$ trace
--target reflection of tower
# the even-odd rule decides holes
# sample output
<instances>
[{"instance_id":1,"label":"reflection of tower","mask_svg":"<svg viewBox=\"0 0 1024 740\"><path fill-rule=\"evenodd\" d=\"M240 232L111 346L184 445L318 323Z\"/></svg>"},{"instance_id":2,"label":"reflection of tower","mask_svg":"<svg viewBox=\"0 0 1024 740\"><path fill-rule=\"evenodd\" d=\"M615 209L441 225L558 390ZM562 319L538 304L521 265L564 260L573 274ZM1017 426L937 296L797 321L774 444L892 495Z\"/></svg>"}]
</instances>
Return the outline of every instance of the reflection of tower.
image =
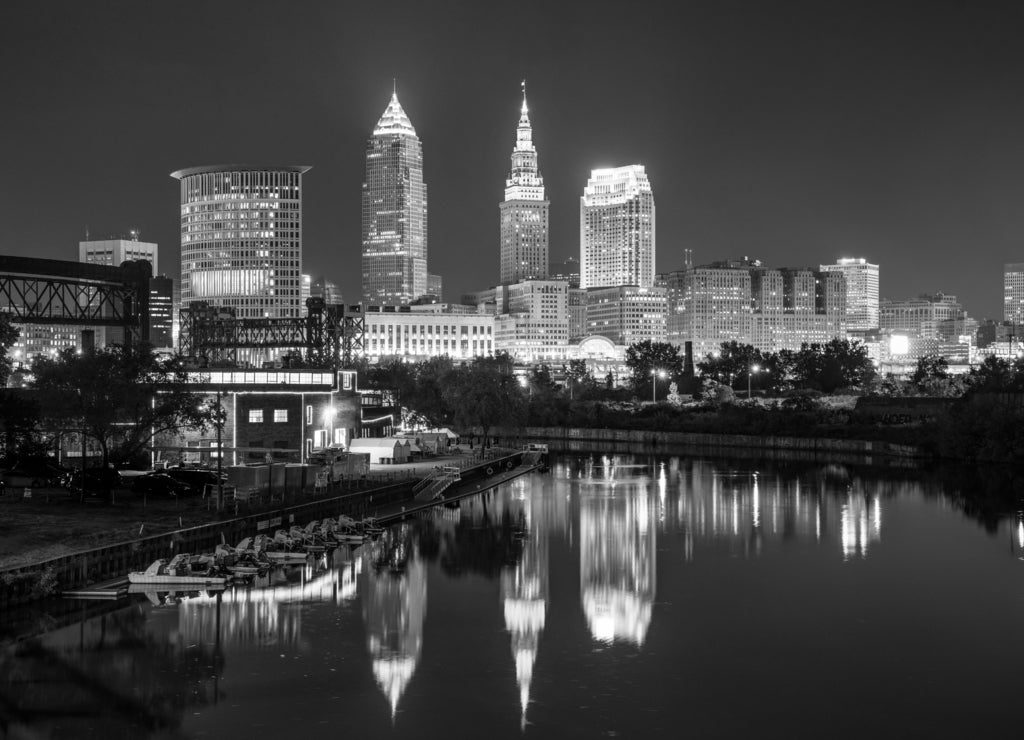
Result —
<instances>
[{"instance_id":1,"label":"reflection of tower","mask_svg":"<svg viewBox=\"0 0 1024 740\"><path fill-rule=\"evenodd\" d=\"M376 569L372 566L373 554L367 553L365 589L362 596L364 621L367 629L367 645L372 661L375 679L388 700L393 719L397 710L397 705L417 666L422 648L422 631L427 602L427 572L424 564L415 553L415 547L406 548L409 554L402 572L386 568Z\"/></svg>"},{"instance_id":2,"label":"reflection of tower","mask_svg":"<svg viewBox=\"0 0 1024 740\"><path fill-rule=\"evenodd\" d=\"M589 627L594 638L604 642L622 640L642 647L649 626L656 587L656 557L655 508L650 500L647 488L649 478L630 479L606 468L599 480L600 487L585 487L581 490L580 511L581 598Z\"/></svg>"},{"instance_id":3,"label":"reflection of tower","mask_svg":"<svg viewBox=\"0 0 1024 740\"><path fill-rule=\"evenodd\" d=\"M880 540L881 520L881 509L878 497L857 492L849 492L841 509L841 542L844 560L857 556L866 557L869 544Z\"/></svg>"},{"instance_id":4,"label":"reflection of tower","mask_svg":"<svg viewBox=\"0 0 1024 740\"><path fill-rule=\"evenodd\" d=\"M535 501L533 496L544 492L537 488L530 488L531 498L522 500L524 516L523 525L526 535L523 544L522 558L514 568L505 568L501 578L505 623L511 637L511 644L520 696L521 720L524 728L534 665L537 655L540 634L544 628L548 595L548 545L545 525L543 500Z\"/></svg>"}]
</instances>

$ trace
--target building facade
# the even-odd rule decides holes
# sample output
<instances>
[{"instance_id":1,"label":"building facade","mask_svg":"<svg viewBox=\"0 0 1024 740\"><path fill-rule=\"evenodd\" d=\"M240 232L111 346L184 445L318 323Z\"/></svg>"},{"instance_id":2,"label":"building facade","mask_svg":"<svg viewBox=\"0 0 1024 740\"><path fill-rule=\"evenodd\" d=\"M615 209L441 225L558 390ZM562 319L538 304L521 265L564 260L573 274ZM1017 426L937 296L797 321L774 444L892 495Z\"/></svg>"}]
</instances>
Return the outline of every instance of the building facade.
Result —
<instances>
[{"instance_id":1,"label":"building facade","mask_svg":"<svg viewBox=\"0 0 1024 740\"><path fill-rule=\"evenodd\" d=\"M693 342L694 358L699 360L719 349L722 343L733 341L754 346L762 351L797 350L804 343L822 343L835 338L846 339L846 280L841 272L804 269L768 269L755 260L717 262L664 274L658 280L663 281L667 295L666 338L680 347L687 341Z\"/></svg>"},{"instance_id":2,"label":"building facade","mask_svg":"<svg viewBox=\"0 0 1024 740\"><path fill-rule=\"evenodd\" d=\"M926 339L949 339L963 334L972 333L970 322L964 309L954 296L941 293L924 294L915 299L903 300L883 299L880 303L880 328ZM973 327L976 332L976 322Z\"/></svg>"},{"instance_id":3,"label":"building facade","mask_svg":"<svg viewBox=\"0 0 1024 740\"><path fill-rule=\"evenodd\" d=\"M547 362L564 359L569 339L568 283L564 281L544 280L527 280L498 288L505 294L499 302L507 307L495 320L495 350L507 352L517 361L526 363Z\"/></svg>"},{"instance_id":4,"label":"building facade","mask_svg":"<svg viewBox=\"0 0 1024 740\"><path fill-rule=\"evenodd\" d=\"M170 350L175 347L173 327L175 311L174 298L174 280L166 276L157 276L150 279L150 296L149 300L150 322L150 343L154 348L162 350Z\"/></svg>"},{"instance_id":5,"label":"building facade","mask_svg":"<svg viewBox=\"0 0 1024 740\"><path fill-rule=\"evenodd\" d=\"M525 280L546 278L548 269L549 201L545 198L544 182L538 168L538 155L532 139L532 129L528 114L524 81L521 114L517 130L516 143L511 156L511 169L507 179L503 203L499 203L500 219L500 283L505 284L516 283Z\"/></svg>"},{"instance_id":6,"label":"building facade","mask_svg":"<svg viewBox=\"0 0 1024 740\"><path fill-rule=\"evenodd\" d=\"M121 239L88 240L79 242L79 261L83 263L119 266L122 262L134 260L143 260L152 263L152 275L159 275L158 264L158 244L139 241L132 232L133 239Z\"/></svg>"},{"instance_id":7,"label":"building facade","mask_svg":"<svg viewBox=\"0 0 1024 740\"><path fill-rule=\"evenodd\" d=\"M296 318L306 314L301 300L302 246L302 175L311 168L304 166L271 167L248 165L213 165L179 170L170 175L180 181L181 219L181 304L183 308L197 301L234 309L238 318Z\"/></svg>"},{"instance_id":8,"label":"building facade","mask_svg":"<svg viewBox=\"0 0 1024 740\"><path fill-rule=\"evenodd\" d=\"M365 170L362 188L362 295L364 303L376 305L407 305L428 292L427 187L423 180L423 164L422 145L409 119L394 93L366 146Z\"/></svg>"},{"instance_id":9,"label":"building facade","mask_svg":"<svg viewBox=\"0 0 1024 740\"><path fill-rule=\"evenodd\" d=\"M642 165L632 165L623 167L593 170L580 201L580 287L584 289L625 285L651 287L654 281L655 267L655 207L652 188Z\"/></svg>"},{"instance_id":10,"label":"building facade","mask_svg":"<svg viewBox=\"0 0 1024 740\"><path fill-rule=\"evenodd\" d=\"M1024 263L1009 263L1004 265L1004 310L1003 321L1015 324L1024 323Z\"/></svg>"},{"instance_id":11,"label":"building facade","mask_svg":"<svg viewBox=\"0 0 1024 740\"><path fill-rule=\"evenodd\" d=\"M444 356L457 360L463 360L492 355L494 351L494 315L480 313L442 313L438 303L431 306L366 306L364 312L365 329L364 354L370 362L377 362L386 357L399 357L415 361Z\"/></svg>"},{"instance_id":12,"label":"building facade","mask_svg":"<svg viewBox=\"0 0 1024 740\"><path fill-rule=\"evenodd\" d=\"M879 265L870 263L865 258L841 258L833 265L819 265L822 272L840 272L845 277L847 294L846 303L848 331L870 331L879 327Z\"/></svg>"},{"instance_id":13,"label":"building facade","mask_svg":"<svg viewBox=\"0 0 1024 740\"><path fill-rule=\"evenodd\" d=\"M665 340L667 299L665 289L654 287L618 286L589 289L586 294L586 329L589 336L603 336L611 340L614 344L626 346L647 340L660 342Z\"/></svg>"}]
</instances>

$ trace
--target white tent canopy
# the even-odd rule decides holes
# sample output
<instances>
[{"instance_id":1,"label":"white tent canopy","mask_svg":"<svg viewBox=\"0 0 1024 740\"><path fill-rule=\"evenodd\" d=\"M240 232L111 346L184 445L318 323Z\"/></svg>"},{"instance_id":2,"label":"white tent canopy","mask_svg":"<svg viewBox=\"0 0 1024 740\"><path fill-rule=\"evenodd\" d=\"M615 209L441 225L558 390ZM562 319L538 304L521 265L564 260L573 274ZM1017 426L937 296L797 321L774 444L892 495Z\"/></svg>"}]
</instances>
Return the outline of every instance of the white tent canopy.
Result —
<instances>
[{"instance_id":1,"label":"white tent canopy","mask_svg":"<svg viewBox=\"0 0 1024 740\"><path fill-rule=\"evenodd\" d=\"M357 438L352 440L350 444L350 452L369 453L371 464L379 464L383 462L403 463L408 461L410 448L409 441L393 437L384 438Z\"/></svg>"}]
</instances>

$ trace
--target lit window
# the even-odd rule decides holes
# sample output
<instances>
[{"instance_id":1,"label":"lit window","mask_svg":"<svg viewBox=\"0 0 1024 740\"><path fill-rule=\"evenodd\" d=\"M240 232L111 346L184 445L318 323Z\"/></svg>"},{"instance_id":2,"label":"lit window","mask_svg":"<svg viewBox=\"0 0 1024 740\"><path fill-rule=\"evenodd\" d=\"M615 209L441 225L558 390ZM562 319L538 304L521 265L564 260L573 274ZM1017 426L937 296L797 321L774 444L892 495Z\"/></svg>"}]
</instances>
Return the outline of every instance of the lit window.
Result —
<instances>
[{"instance_id":1,"label":"lit window","mask_svg":"<svg viewBox=\"0 0 1024 740\"><path fill-rule=\"evenodd\" d=\"M249 423L263 423L263 409L249 409Z\"/></svg>"},{"instance_id":2,"label":"lit window","mask_svg":"<svg viewBox=\"0 0 1024 740\"><path fill-rule=\"evenodd\" d=\"M288 422L288 414L287 409L274 409L274 422Z\"/></svg>"}]
</instances>

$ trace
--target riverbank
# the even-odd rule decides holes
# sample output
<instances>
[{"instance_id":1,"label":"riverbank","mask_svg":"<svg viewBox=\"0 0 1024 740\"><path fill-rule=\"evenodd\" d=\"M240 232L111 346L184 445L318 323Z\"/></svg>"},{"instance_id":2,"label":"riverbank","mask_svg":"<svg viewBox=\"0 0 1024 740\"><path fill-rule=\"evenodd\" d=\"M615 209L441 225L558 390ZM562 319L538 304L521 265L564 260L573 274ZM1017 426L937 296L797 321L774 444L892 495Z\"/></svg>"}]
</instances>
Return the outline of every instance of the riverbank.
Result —
<instances>
[{"instance_id":1,"label":"riverbank","mask_svg":"<svg viewBox=\"0 0 1024 740\"><path fill-rule=\"evenodd\" d=\"M343 514L356 517L373 516L383 519L393 518L420 506L413 504L413 486L440 464L459 466L463 479L454 495L474 493L467 485L481 490L500 483L520 461L523 454L495 448L485 452L462 453L389 467L389 483L368 488L359 486L316 496L297 494L289 500L269 501L258 507L246 507L241 516L212 513L201 508L209 502L193 500L188 511L173 509L159 513L147 507L145 523L136 522L140 510L129 505L48 503L39 498L5 504L1 510L4 529L22 532L22 543L51 542L13 554L10 549L15 545L3 538L7 556L6 566L0 568L0 603L24 603L59 590L74 588L108 579L148 566L154 559L178 552L207 552L223 541L233 543L253 534ZM83 516L79 506L90 507L95 515ZM40 513L42 506L53 507Z\"/></svg>"},{"instance_id":2,"label":"riverbank","mask_svg":"<svg viewBox=\"0 0 1024 740\"><path fill-rule=\"evenodd\" d=\"M506 429L497 430L494 435L508 445L512 445L516 440L527 441L557 442L562 450L583 449L583 443L643 445L653 450L666 447L690 447L704 450L739 449L757 452L770 451L786 451L810 453L817 455L842 455L881 456L905 459L920 459L928 457L919 447L883 441L766 435L723 434L595 428L525 427L520 430Z\"/></svg>"}]
</instances>

